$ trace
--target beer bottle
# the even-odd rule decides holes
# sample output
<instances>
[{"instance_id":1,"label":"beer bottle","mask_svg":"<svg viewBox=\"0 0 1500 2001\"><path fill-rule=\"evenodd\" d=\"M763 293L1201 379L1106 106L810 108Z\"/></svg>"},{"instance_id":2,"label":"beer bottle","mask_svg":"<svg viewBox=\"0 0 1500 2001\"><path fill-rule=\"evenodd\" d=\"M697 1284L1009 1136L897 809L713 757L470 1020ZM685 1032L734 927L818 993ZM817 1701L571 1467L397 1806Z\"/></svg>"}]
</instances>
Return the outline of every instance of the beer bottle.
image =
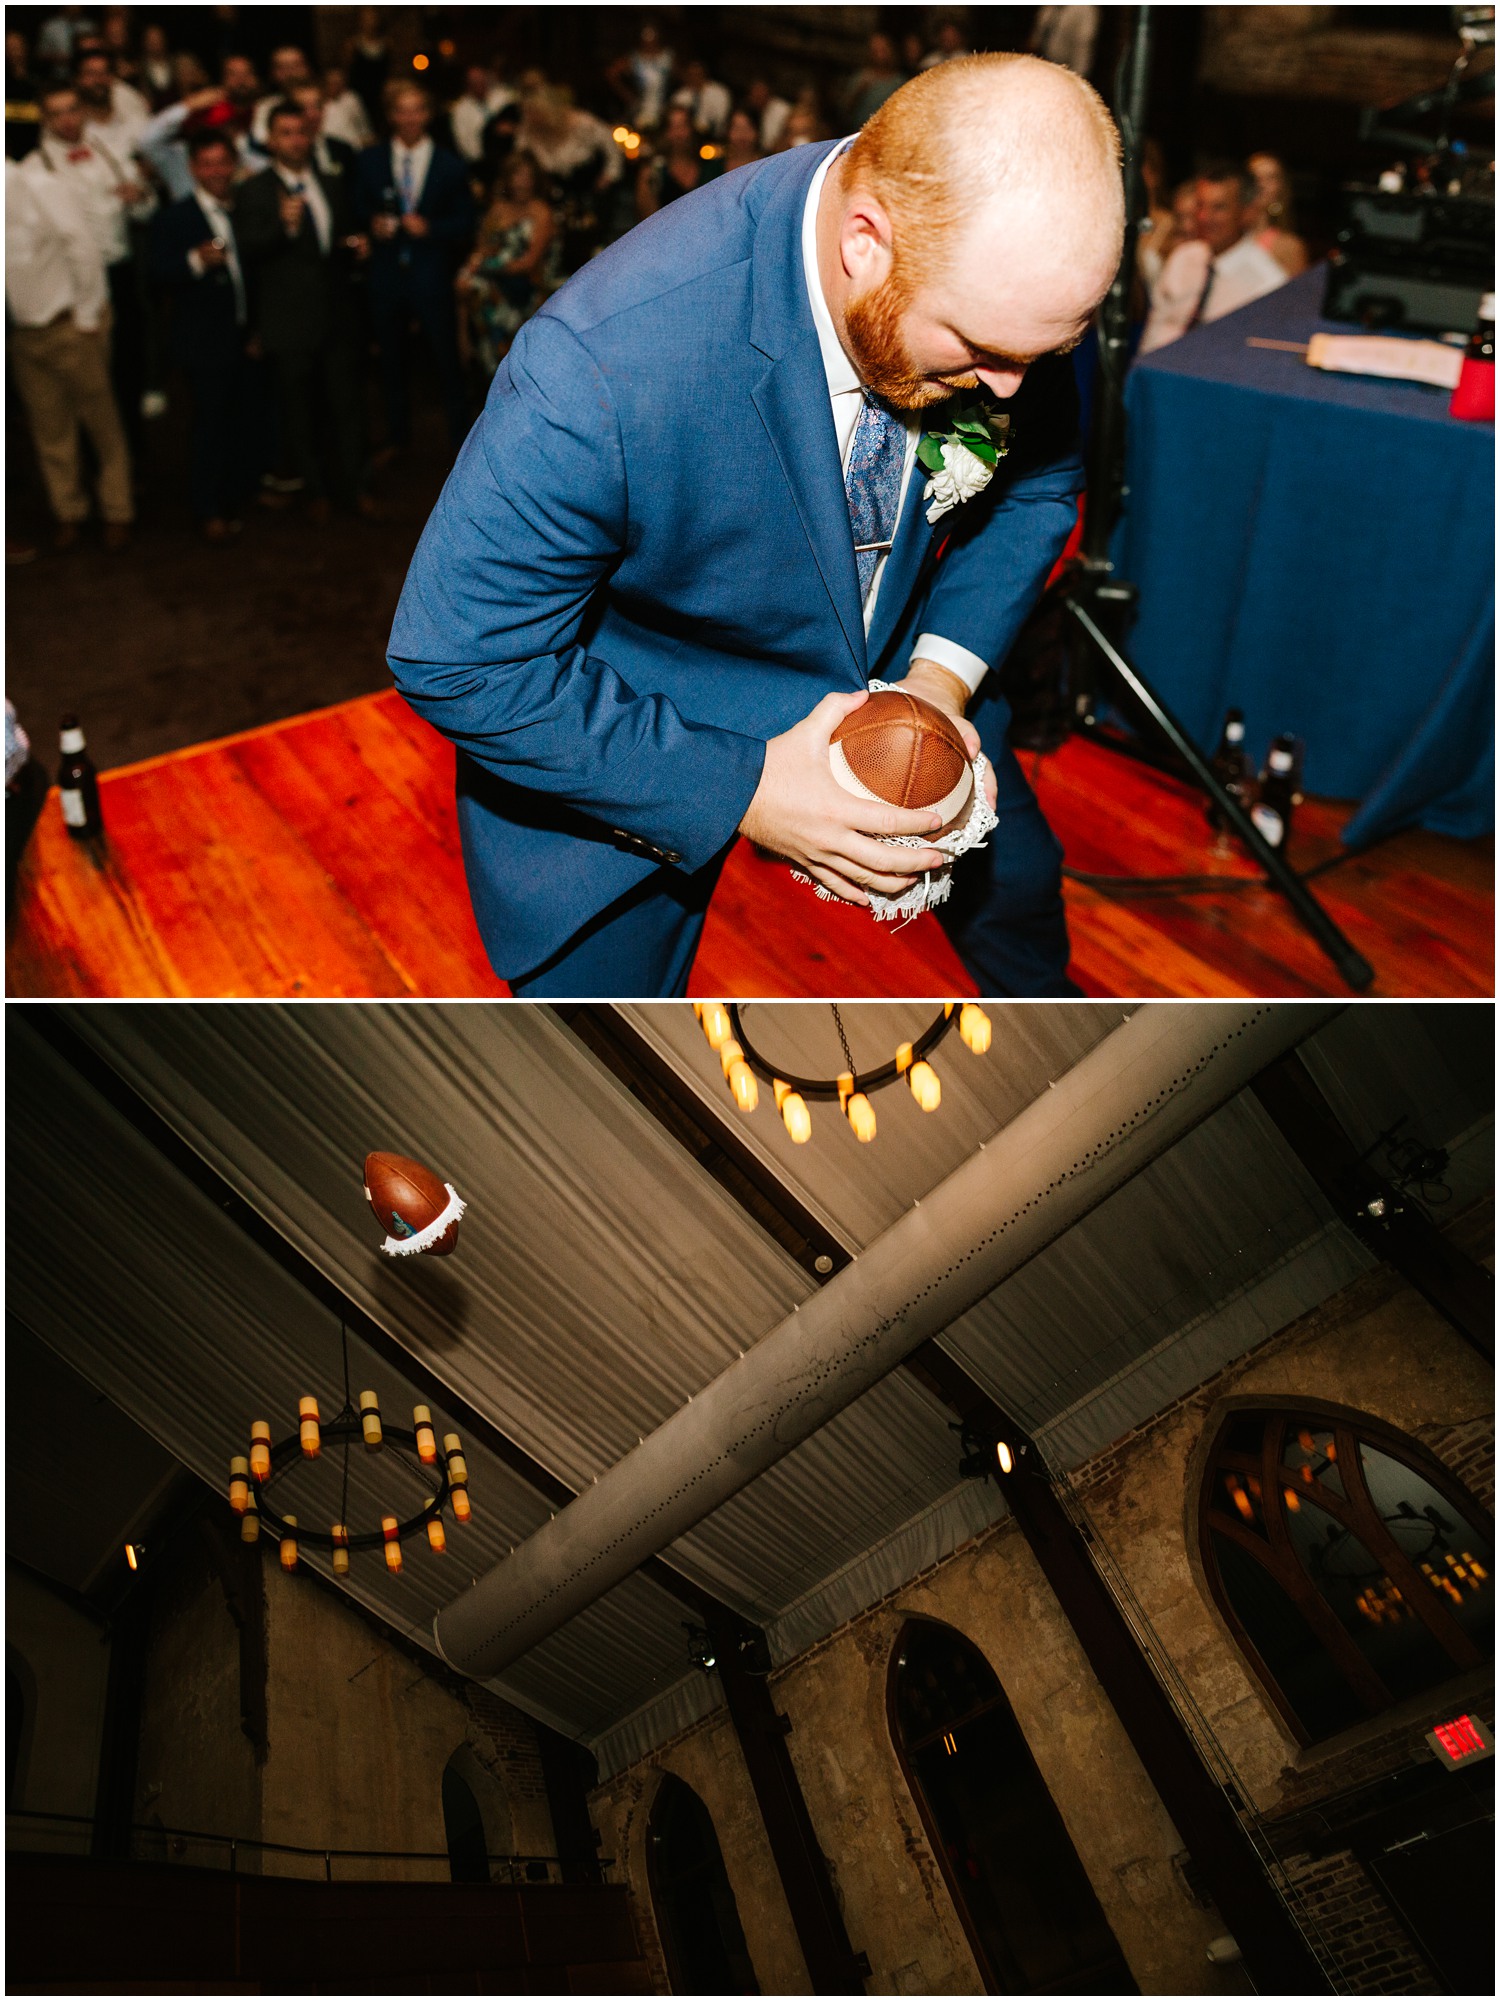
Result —
<instances>
[{"instance_id":1,"label":"beer bottle","mask_svg":"<svg viewBox=\"0 0 1500 2001\"><path fill-rule=\"evenodd\" d=\"M1276 738L1269 751L1266 768L1261 775L1258 800L1250 815L1262 836L1271 847L1281 848L1286 844L1291 828L1293 808L1300 798L1295 783L1296 739L1288 733Z\"/></svg>"},{"instance_id":2,"label":"beer bottle","mask_svg":"<svg viewBox=\"0 0 1500 2001\"><path fill-rule=\"evenodd\" d=\"M1254 772L1244 746L1245 727L1243 713L1236 707L1227 711L1220 740L1212 760L1212 769L1224 788L1244 810L1249 811L1254 793ZM1217 831L1227 831L1228 821L1211 798L1205 809L1209 825Z\"/></svg>"},{"instance_id":3,"label":"beer bottle","mask_svg":"<svg viewBox=\"0 0 1500 2001\"><path fill-rule=\"evenodd\" d=\"M103 828L96 769L86 750L84 735L76 716L63 717L60 742L62 757L58 775L58 784L63 818L70 835L79 840L101 836Z\"/></svg>"}]
</instances>

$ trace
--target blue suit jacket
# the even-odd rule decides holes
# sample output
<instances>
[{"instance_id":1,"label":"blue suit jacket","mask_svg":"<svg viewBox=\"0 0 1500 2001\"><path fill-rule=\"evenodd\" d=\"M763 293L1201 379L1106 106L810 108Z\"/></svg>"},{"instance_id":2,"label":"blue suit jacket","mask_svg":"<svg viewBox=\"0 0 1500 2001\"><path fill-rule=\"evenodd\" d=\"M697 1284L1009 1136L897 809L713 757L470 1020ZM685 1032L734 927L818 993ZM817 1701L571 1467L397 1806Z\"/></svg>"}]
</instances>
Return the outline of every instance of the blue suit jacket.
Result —
<instances>
[{"instance_id":1,"label":"blue suit jacket","mask_svg":"<svg viewBox=\"0 0 1500 2001\"><path fill-rule=\"evenodd\" d=\"M404 277L413 287L450 293L454 270L475 226L474 203L462 160L442 145L435 145L416 211L430 224L427 237L415 239L404 233L391 239L372 238L368 268L368 287L373 301L396 290ZM354 212L365 230L376 214L397 212L398 205L391 145L387 142L364 150L355 159L351 192Z\"/></svg>"},{"instance_id":2,"label":"blue suit jacket","mask_svg":"<svg viewBox=\"0 0 1500 2001\"><path fill-rule=\"evenodd\" d=\"M1072 524L1081 475L1069 363L1037 365L1012 403L1012 450L984 495L928 527L915 468L867 643L830 401L802 267L801 224L807 189L826 147L809 145L730 175L671 205L586 266L519 333L422 535L395 618L388 659L406 699L458 747L459 818L475 911L492 961L503 977L532 971L607 906L664 866L698 870L730 843L760 779L765 740L793 726L830 690L859 690L873 674L902 675L916 634L930 629L996 664L1008 650ZM992 698L980 734L997 750L1008 718Z\"/></svg>"}]
</instances>

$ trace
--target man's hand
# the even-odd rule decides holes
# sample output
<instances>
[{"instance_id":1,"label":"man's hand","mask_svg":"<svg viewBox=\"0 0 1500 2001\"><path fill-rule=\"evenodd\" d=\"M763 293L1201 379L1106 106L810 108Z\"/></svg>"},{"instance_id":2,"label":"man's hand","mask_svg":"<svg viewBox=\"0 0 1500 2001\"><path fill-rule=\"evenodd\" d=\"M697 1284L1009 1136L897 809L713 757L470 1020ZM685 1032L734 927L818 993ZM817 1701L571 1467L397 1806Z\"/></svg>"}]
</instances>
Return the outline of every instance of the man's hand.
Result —
<instances>
[{"instance_id":1,"label":"man's hand","mask_svg":"<svg viewBox=\"0 0 1500 2001\"><path fill-rule=\"evenodd\" d=\"M428 235L429 225L426 219L412 210L401 217L401 225L412 237L420 239Z\"/></svg>"},{"instance_id":2,"label":"man's hand","mask_svg":"<svg viewBox=\"0 0 1500 2001\"><path fill-rule=\"evenodd\" d=\"M374 216L372 220L372 229L374 234L381 239L389 239L396 235L400 227L400 220L394 214L382 213Z\"/></svg>"},{"instance_id":3,"label":"man's hand","mask_svg":"<svg viewBox=\"0 0 1500 2001\"><path fill-rule=\"evenodd\" d=\"M929 809L907 810L858 798L841 787L833 776L828 755L833 730L868 699L864 691L853 694L829 694L800 724L768 742L761 780L739 829L748 839L786 858L843 901L867 906L869 889L898 896L924 872L944 866L948 858L936 849L891 849L875 836L930 835L941 826L941 815Z\"/></svg>"},{"instance_id":4,"label":"man's hand","mask_svg":"<svg viewBox=\"0 0 1500 2001\"><path fill-rule=\"evenodd\" d=\"M227 267L227 246L219 239L209 239L196 246L192 254L201 271L215 270Z\"/></svg>"},{"instance_id":5,"label":"man's hand","mask_svg":"<svg viewBox=\"0 0 1500 2001\"><path fill-rule=\"evenodd\" d=\"M965 718L965 705L969 695L968 687L954 672L931 661L917 659L912 661L907 676L898 685L946 713L957 722L971 761L978 755L981 747L977 731ZM992 762L985 776L985 789L989 805L994 811L997 800L997 781Z\"/></svg>"},{"instance_id":6,"label":"man's hand","mask_svg":"<svg viewBox=\"0 0 1500 2001\"><path fill-rule=\"evenodd\" d=\"M282 225L287 234L295 237L300 231L305 210L305 202L302 196L286 192L279 197L278 204Z\"/></svg>"}]
</instances>

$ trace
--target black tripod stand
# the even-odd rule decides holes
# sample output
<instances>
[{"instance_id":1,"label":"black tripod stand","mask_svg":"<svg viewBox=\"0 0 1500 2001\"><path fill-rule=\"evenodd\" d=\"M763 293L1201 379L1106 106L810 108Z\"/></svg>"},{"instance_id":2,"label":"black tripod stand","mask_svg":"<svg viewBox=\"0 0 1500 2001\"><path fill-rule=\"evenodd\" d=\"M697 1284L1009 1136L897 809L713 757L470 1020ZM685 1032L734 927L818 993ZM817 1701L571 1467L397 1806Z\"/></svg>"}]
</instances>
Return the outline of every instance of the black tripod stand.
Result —
<instances>
[{"instance_id":1,"label":"black tripod stand","mask_svg":"<svg viewBox=\"0 0 1500 2001\"><path fill-rule=\"evenodd\" d=\"M1153 6L1139 6L1118 73L1115 113L1122 140L1126 198L1125 255L1100 312L1098 396L1087 456L1085 524L1080 549L1062 586L1072 729L1105 747L1197 783L1270 883L1280 893L1352 990L1361 991L1373 984L1374 968L1347 940L1303 881L1265 840L1247 812L1227 790L1187 732L1122 651L1120 643L1137 589L1115 574L1107 553L1124 492L1125 377L1135 246L1145 201L1139 166L1150 61ZM1136 741L1108 725L1101 711L1106 700L1124 690L1128 712L1143 716L1166 747Z\"/></svg>"}]
</instances>

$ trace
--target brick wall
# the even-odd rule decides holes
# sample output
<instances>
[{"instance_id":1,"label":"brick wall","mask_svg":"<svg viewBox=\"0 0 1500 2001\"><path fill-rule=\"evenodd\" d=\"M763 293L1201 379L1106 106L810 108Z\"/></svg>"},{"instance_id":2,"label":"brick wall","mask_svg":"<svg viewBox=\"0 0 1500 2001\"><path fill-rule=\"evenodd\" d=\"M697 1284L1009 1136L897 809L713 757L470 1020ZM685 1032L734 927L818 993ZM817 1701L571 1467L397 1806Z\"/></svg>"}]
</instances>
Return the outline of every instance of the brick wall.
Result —
<instances>
[{"instance_id":1,"label":"brick wall","mask_svg":"<svg viewBox=\"0 0 1500 2001\"><path fill-rule=\"evenodd\" d=\"M469 1740L477 1760L495 1775L513 1806L536 1803L546 1808L547 1792L536 1728L531 1719L496 1695L474 1685L466 1685L460 1693L475 1725Z\"/></svg>"}]
</instances>

